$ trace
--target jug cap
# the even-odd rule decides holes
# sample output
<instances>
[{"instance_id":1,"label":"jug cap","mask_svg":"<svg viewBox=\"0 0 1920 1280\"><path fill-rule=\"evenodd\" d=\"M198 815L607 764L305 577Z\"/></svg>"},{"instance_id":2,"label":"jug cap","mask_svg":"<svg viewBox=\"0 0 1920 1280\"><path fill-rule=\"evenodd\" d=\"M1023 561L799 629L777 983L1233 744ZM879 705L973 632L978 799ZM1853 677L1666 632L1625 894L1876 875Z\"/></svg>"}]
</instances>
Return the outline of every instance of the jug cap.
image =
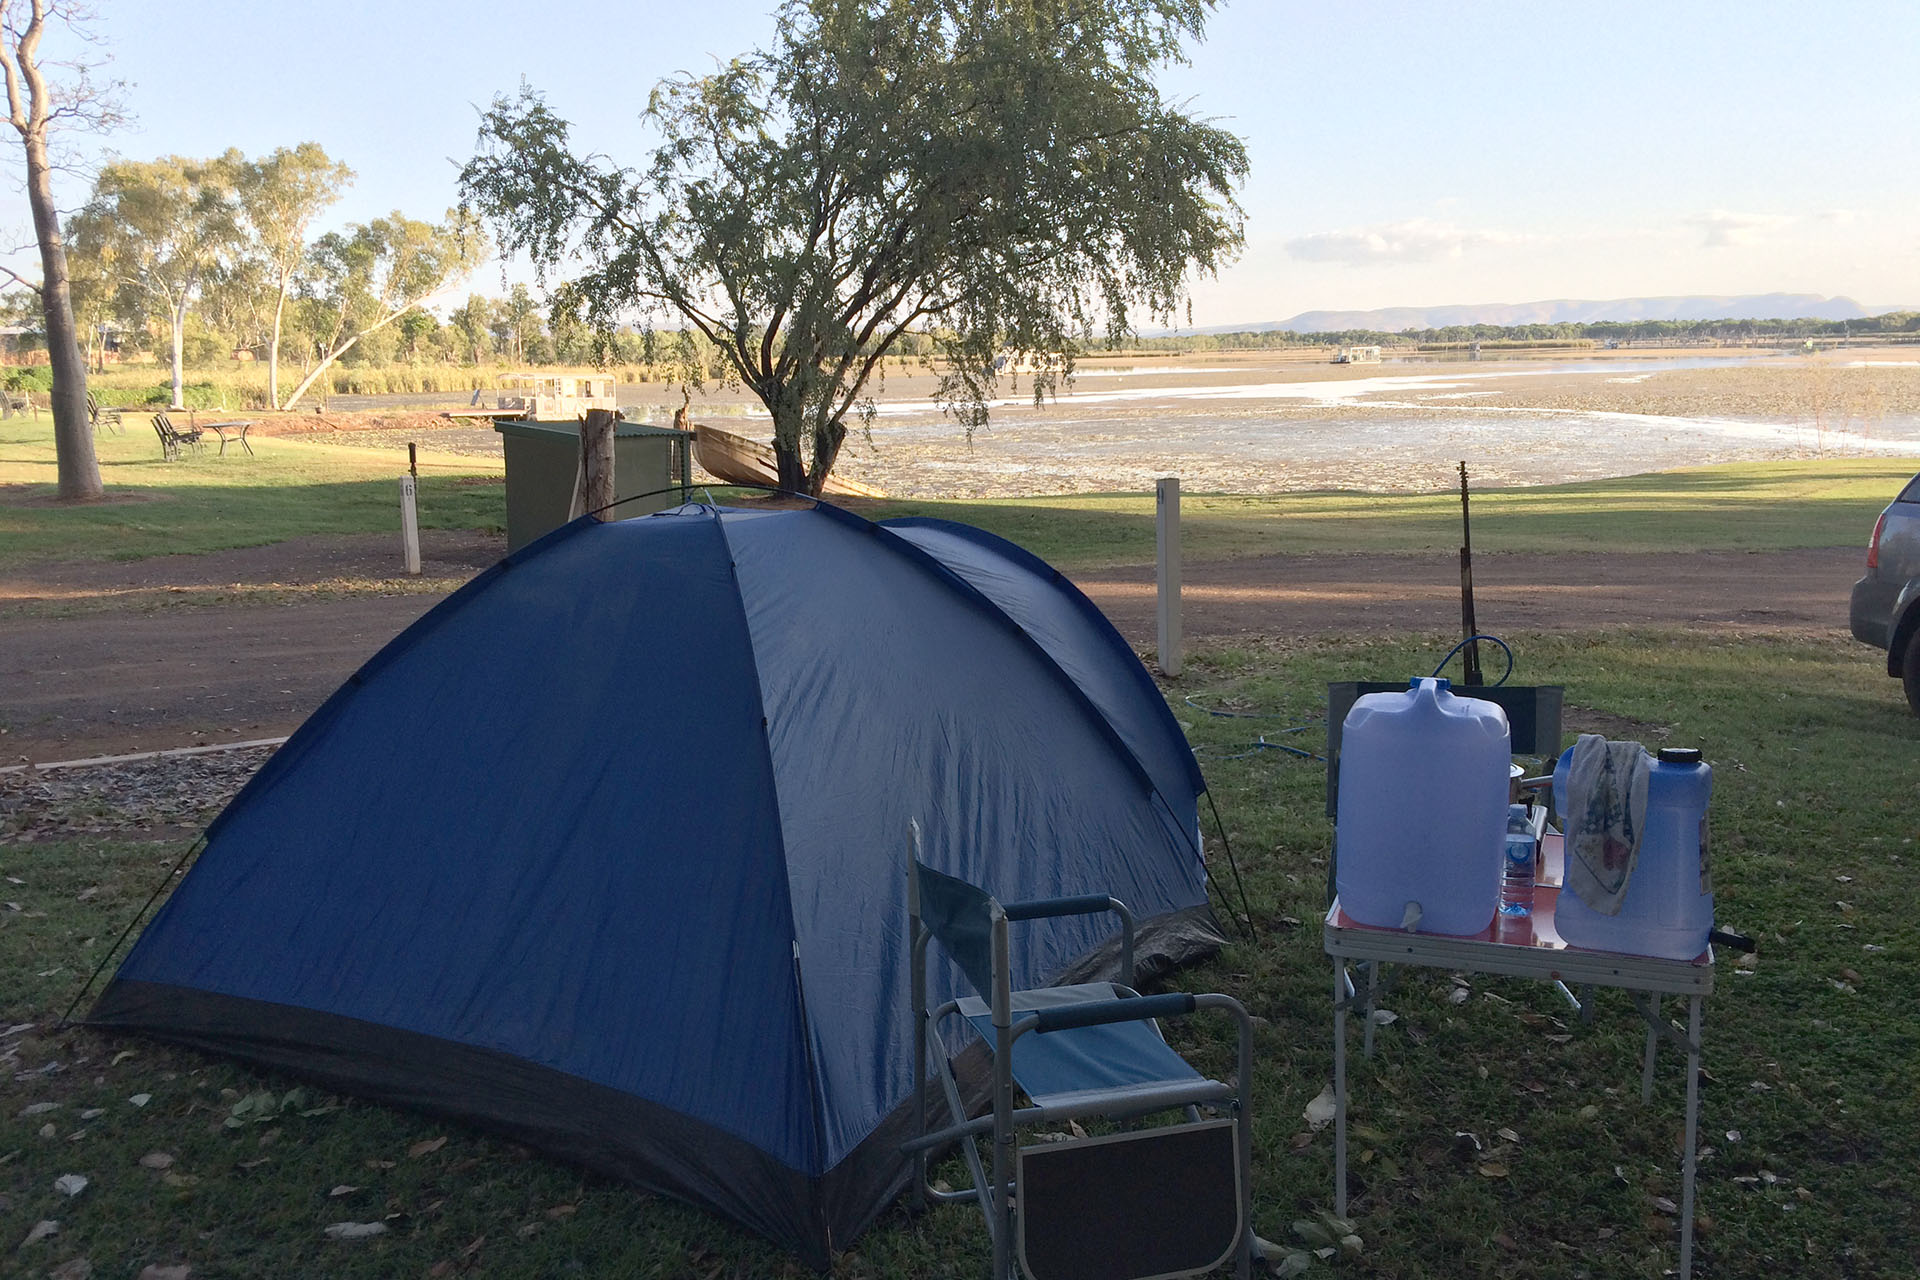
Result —
<instances>
[{"instance_id":1,"label":"jug cap","mask_svg":"<svg viewBox=\"0 0 1920 1280\"><path fill-rule=\"evenodd\" d=\"M1450 678L1437 676L1428 677L1412 677L1409 681L1409 690L1419 690L1423 684L1432 684L1437 690L1444 691L1449 690L1451 686Z\"/></svg>"},{"instance_id":2,"label":"jug cap","mask_svg":"<svg viewBox=\"0 0 1920 1280\"><path fill-rule=\"evenodd\" d=\"M1661 747L1656 755L1659 763L1682 765L1699 765L1702 761L1702 753L1698 748Z\"/></svg>"}]
</instances>

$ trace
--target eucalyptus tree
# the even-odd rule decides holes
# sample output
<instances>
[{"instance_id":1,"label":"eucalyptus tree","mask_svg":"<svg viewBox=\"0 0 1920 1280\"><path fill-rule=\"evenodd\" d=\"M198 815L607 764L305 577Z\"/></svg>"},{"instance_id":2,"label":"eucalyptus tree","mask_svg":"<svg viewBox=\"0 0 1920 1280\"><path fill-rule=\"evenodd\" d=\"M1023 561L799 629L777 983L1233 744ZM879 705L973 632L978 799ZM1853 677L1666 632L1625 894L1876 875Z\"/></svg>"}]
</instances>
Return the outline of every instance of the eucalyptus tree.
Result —
<instances>
[{"instance_id":1,"label":"eucalyptus tree","mask_svg":"<svg viewBox=\"0 0 1920 1280\"><path fill-rule=\"evenodd\" d=\"M443 289L465 278L486 254L486 238L467 216L452 210L439 225L408 218L396 211L391 216L322 236L309 253L307 273L301 286L316 340L319 359L281 406L290 410L332 365L370 335L381 331Z\"/></svg>"},{"instance_id":2,"label":"eucalyptus tree","mask_svg":"<svg viewBox=\"0 0 1920 1280\"><path fill-rule=\"evenodd\" d=\"M139 293L165 309L170 328L171 407L183 408L183 343L187 316L206 287L232 266L244 243L236 185L245 160L236 150L208 160L169 156L149 162L118 160L103 166L96 180L92 198L69 224L74 248L90 253L122 288Z\"/></svg>"},{"instance_id":3,"label":"eucalyptus tree","mask_svg":"<svg viewBox=\"0 0 1920 1280\"><path fill-rule=\"evenodd\" d=\"M62 27L84 42L93 43L90 6L59 0L0 0L0 66L4 71L9 122L22 140L25 164L25 186L41 262L40 282L12 277L38 294L45 325L51 370L58 498L68 501L94 501L104 496L87 407L86 368L79 352L62 227L50 180L57 163L52 136L60 129L106 130L121 122L118 82L97 83L90 77L98 63L70 59L56 64L43 61L42 42L52 25ZM44 68L56 65L66 73L64 83L49 82Z\"/></svg>"},{"instance_id":4,"label":"eucalyptus tree","mask_svg":"<svg viewBox=\"0 0 1920 1280\"><path fill-rule=\"evenodd\" d=\"M308 233L315 216L336 202L355 174L347 165L333 161L317 143L306 142L292 148L280 148L259 160L241 163L238 172L238 200L243 225L273 298L268 374L269 402L273 408L280 408L278 366L286 308L296 278L308 259Z\"/></svg>"},{"instance_id":5,"label":"eucalyptus tree","mask_svg":"<svg viewBox=\"0 0 1920 1280\"><path fill-rule=\"evenodd\" d=\"M690 327L724 353L729 372L772 413L782 487L817 493L839 456L850 410L871 411L867 382L910 332L929 333L941 359L940 397L969 430L986 421L999 350L1062 356L1036 376L1036 395L1051 392L1085 342L1128 333L1133 309L1171 316L1193 271L1212 272L1239 250L1243 223L1232 193L1248 169L1242 142L1162 98L1152 76L1202 36L1215 0L786 0L773 45L703 75L671 78L654 89L644 118L658 140L644 164L629 169L577 149L567 123L531 88L493 101L461 179L464 200L488 219L504 249L527 253L545 280L568 274L554 301L606 331L635 312Z\"/></svg>"}]
</instances>

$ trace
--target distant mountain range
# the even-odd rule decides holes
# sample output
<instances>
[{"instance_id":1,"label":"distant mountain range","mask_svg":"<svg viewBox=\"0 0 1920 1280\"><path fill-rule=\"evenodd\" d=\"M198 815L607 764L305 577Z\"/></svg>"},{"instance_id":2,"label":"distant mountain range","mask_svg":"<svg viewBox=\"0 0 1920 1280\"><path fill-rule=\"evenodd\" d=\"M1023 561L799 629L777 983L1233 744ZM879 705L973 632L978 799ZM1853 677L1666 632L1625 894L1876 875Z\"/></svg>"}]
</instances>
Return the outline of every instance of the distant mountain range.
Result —
<instances>
[{"instance_id":1,"label":"distant mountain range","mask_svg":"<svg viewBox=\"0 0 1920 1280\"><path fill-rule=\"evenodd\" d=\"M1752 319L1856 319L1900 309L1892 307L1870 310L1848 297L1775 293L1758 295L1645 297L1601 301L1564 299L1514 304L1497 303L1419 307L1403 307L1361 311L1308 311L1283 320L1202 328L1197 333L1260 332L1278 330L1311 333L1362 330L1396 333L1406 330L1481 324L1502 326L1613 321Z\"/></svg>"}]
</instances>

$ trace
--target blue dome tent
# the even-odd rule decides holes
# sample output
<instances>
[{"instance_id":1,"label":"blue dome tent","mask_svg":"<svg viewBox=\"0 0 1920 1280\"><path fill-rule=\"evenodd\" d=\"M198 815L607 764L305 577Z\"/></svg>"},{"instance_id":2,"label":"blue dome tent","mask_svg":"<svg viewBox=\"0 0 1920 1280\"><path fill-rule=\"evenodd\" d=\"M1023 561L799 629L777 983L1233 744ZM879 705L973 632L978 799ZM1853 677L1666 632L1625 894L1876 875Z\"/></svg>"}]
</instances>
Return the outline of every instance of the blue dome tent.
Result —
<instances>
[{"instance_id":1,"label":"blue dome tent","mask_svg":"<svg viewBox=\"0 0 1920 1280\"><path fill-rule=\"evenodd\" d=\"M921 821L928 863L1012 899L1112 891L1144 921L1143 947L1176 961L1215 944L1195 818L1203 782L1178 726L1138 659L1085 597L1038 559L983 531L935 520L872 522L825 505L755 511L696 505L628 521L576 520L487 570L384 648L323 705L208 828L203 854L134 946L87 1021L277 1068L347 1092L462 1119L736 1219L824 1269L903 1189L913 1081L904 851L909 818ZM1074 916L1029 926L1016 983L1035 986L1092 963L1111 923Z\"/></svg>"}]
</instances>

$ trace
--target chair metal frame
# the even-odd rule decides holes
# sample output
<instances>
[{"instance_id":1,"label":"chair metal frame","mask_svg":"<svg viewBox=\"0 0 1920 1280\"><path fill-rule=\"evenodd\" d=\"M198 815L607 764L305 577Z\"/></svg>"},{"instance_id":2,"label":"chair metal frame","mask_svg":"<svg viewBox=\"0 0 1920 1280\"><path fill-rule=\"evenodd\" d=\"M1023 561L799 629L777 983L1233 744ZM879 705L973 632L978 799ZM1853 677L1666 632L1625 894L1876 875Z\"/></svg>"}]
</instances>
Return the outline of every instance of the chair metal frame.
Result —
<instances>
[{"instance_id":1,"label":"chair metal frame","mask_svg":"<svg viewBox=\"0 0 1920 1280\"><path fill-rule=\"evenodd\" d=\"M1227 995L1175 993L1141 996L1134 988L1134 917L1123 902L1104 894L1002 904L986 894L991 964L990 992L982 992L991 1020L991 1108L986 1114L971 1119L938 1030L953 1015L979 1016L981 1002L955 998L929 1010L926 984L929 943L938 940L952 953L922 916L921 884L921 833L917 821L910 824L909 888L910 956L916 1072L916 1135L903 1146L914 1157L913 1190L919 1202L975 1201L983 1212L992 1242L992 1280L1011 1280L1017 1239L1024 1239L1016 1184L1018 1130L1094 1116L1123 1121L1176 1110L1184 1113L1183 1128L1218 1125L1200 1117L1203 1104L1232 1113L1237 1182L1238 1243L1204 1270L1212 1270L1232 1255L1239 1280L1248 1280L1255 1248L1251 1198L1251 1019L1241 1003ZM1187 1015L1204 1009L1229 1013L1238 1024L1237 1072L1232 1084L1202 1078L1075 1093L1069 1100L1017 1106L1013 1048L1020 1038L1112 1024L1145 1022L1158 1035L1157 1018ZM1009 923L1013 922L1112 912L1120 920L1120 982L1043 989L1047 1007L1019 1010L1010 977ZM972 1188L944 1191L929 1184L928 1152L957 1142L972 1179ZM953 1123L929 1133L929 1084L937 1080ZM981 1158L977 1141L991 1136L991 1163ZM1147 1137L1154 1130L1141 1130L1120 1139Z\"/></svg>"}]
</instances>

